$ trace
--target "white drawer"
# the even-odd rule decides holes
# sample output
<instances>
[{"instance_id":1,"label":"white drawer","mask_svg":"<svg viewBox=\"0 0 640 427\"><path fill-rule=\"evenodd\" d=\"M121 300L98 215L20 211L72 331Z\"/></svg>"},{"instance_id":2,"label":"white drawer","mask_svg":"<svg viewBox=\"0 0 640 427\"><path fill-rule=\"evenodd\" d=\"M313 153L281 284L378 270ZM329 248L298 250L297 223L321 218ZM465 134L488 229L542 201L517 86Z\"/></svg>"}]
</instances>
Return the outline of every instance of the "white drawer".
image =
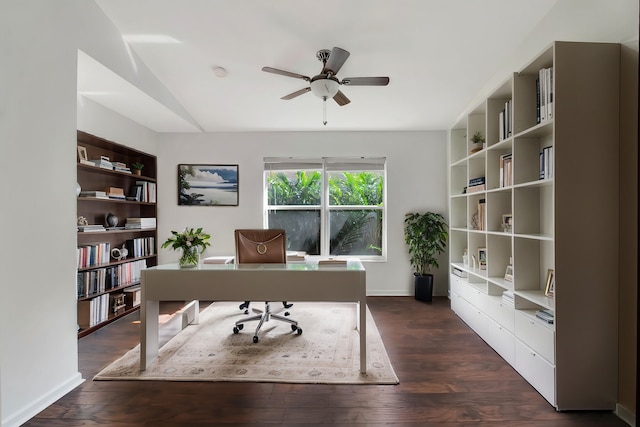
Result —
<instances>
[{"instance_id":1,"label":"white drawer","mask_svg":"<svg viewBox=\"0 0 640 427\"><path fill-rule=\"evenodd\" d=\"M555 364L555 335L554 331L534 318L520 311L516 310L515 321L515 334L517 338L533 349L536 353L545 358L552 364Z\"/></svg>"},{"instance_id":2,"label":"white drawer","mask_svg":"<svg viewBox=\"0 0 640 427\"><path fill-rule=\"evenodd\" d=\"M556 406L555 385L555 367L546 360L538 355L536 352L517 339L515 341L515 368L542 396L554 406Z\"/></svg>"},{"instance_id":3,"label":"white drawer","mask_svg":"<svg viewBox=\"0 0 640 427\"><path fill-rule=\"evenodd\" d=\"M496 298L488 297L487 306L487 312L491 318L513 334L515 329L514 330L515 322L515 309Z\"/></svg>"},{"instance_id":4,"label":"white drawer","mask_svg":"<svg viewBox=\"0 0 640 427\"><path fill-rule=\"evenodd\" d=\"M450 280L451 286L451 290L461 297L466 299L469 286L465 280L455 275L451 274L451 278Z\"/></svg>"},{"instance_id":5,"label":"white drawer","mask_svg":"<svg viewBox=\"0 0 640 427\"><path fill-rule=\"evenodd\" d=\"M515 367L515 339L512 333L499 324L488 319L487 330L487 336L485 340L501 357L511 365Z\"/></svg>"}]
</instances>

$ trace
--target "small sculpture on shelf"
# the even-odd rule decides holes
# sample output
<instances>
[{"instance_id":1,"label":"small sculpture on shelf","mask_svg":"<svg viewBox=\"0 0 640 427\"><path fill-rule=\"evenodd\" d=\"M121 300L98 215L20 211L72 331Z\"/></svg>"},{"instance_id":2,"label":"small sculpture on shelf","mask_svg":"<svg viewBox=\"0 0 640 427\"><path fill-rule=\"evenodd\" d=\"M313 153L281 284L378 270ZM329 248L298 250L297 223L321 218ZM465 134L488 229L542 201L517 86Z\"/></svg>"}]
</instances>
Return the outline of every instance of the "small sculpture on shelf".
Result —
<instances>
[{"instance_id":1,"label":"small sculpture on shelf","mask_svg":"<svg viewBox=\"0 0 640 427\"><path fill-rule=\"evenodd\" d=\"M105 225L110 228L117 227L119 220L119 219L115 214L109 213L105 216Z\"/></svg>"},{"instance_id":2,"label":"small sculpture on shelf","mask_svg":"<svg viewBox=\"0 0 640 427\"><path fill-rule=\"evenodd\" d=\"M128 255L128 249L127 249L125 244L120 248L113 248L111 251L111 255L114 259L119 261L122 260L126 259Z\"/></svg>"}]
</instances>

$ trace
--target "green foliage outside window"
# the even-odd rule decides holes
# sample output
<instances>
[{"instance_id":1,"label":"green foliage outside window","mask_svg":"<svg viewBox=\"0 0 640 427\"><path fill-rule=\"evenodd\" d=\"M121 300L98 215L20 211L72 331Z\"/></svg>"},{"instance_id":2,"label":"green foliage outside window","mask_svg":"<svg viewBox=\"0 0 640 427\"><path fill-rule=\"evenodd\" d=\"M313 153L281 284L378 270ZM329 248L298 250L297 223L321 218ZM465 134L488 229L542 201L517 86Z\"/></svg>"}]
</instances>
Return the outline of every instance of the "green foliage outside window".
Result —
<instances>
[{"instance_id":1,"label":"green foliage outside window","mask_svg":"<svg viewBox=\"0 0 640 427\"><path fill-rule=\"evenodd\" d=\"M329 254L334 255L380 255L382 240L382 211L369 208L375 206L382 206L383 198L383 174L369 172L336 172L329 174L328 179L330 206L348 206L358 207L353 209L329 210L330 246ZM275 172L268 175L268 203L272 206L321 205L322 174L318 171L298 171L294 173ZM300 219L296 224L295 230L287 230L288 238L291 242L305 234L314 235L318 223L300 224ZM309 241L307 237L305 247L292 247L291 250L306 250ZM269 215L270 221L276 218L273 210ZM293 224L290 217L289 224Z\"/></svg>"}]
</instances>

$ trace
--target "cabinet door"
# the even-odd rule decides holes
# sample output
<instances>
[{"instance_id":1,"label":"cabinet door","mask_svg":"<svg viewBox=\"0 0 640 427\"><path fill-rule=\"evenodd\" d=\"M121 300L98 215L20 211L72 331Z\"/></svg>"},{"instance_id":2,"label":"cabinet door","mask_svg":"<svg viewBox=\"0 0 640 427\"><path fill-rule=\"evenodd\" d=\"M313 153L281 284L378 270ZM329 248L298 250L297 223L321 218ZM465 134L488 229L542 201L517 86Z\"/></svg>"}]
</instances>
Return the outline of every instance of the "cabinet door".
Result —
<instances>
[{"instance_id":1,"label":"cabinet door","mask_svg":"<svg viewBox=\"0 0 640 427\"><path fill-rule=\"evenodd\" d=\"M555 364L555 335L554 331L533 318L524 313L517 311L515 316L516 322L515 328L517 337L541 356L545 358L551 364Z\"/></svg>"},{"instance_id":2,"label":"cabinet door","mask_svg":"<svg viewBox=\"0 0 640 427\"><path fill-rule=\"evenodd\" d=\"M553 405L556 406L555 391L555 367L534 351L516 338L515 345L515 368L543 397Z\"/></svg>"}]
</instances>

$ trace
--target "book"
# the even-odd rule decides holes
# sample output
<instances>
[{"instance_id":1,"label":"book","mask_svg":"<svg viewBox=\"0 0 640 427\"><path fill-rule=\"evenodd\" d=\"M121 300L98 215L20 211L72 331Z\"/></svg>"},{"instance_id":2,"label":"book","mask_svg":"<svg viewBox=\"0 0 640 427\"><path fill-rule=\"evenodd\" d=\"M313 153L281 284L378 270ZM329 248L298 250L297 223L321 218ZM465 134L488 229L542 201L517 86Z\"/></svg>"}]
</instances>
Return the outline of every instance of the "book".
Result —
<instances>
[{"instance_id":1,"label":"book","mask_svg":"<svg viewBox=\"0 0 640 427\"><path fill-rule=\"evenodd\" d=\"M327 258L326 259L322 259L318 261L318 265L321 266L346 266L347 262L347 261L343 259Z\"/></svg>"},{"instance_id":2,"label":"book","mask_svg":"<svg viewBox=\"0 0 640 427\"><path fill-rule=\"evenodd\" d=\"M473 193L485 191L485 185L483 184L479 185L476 185L467 187L467 193Z\"/></svg>"}]
</instances>

